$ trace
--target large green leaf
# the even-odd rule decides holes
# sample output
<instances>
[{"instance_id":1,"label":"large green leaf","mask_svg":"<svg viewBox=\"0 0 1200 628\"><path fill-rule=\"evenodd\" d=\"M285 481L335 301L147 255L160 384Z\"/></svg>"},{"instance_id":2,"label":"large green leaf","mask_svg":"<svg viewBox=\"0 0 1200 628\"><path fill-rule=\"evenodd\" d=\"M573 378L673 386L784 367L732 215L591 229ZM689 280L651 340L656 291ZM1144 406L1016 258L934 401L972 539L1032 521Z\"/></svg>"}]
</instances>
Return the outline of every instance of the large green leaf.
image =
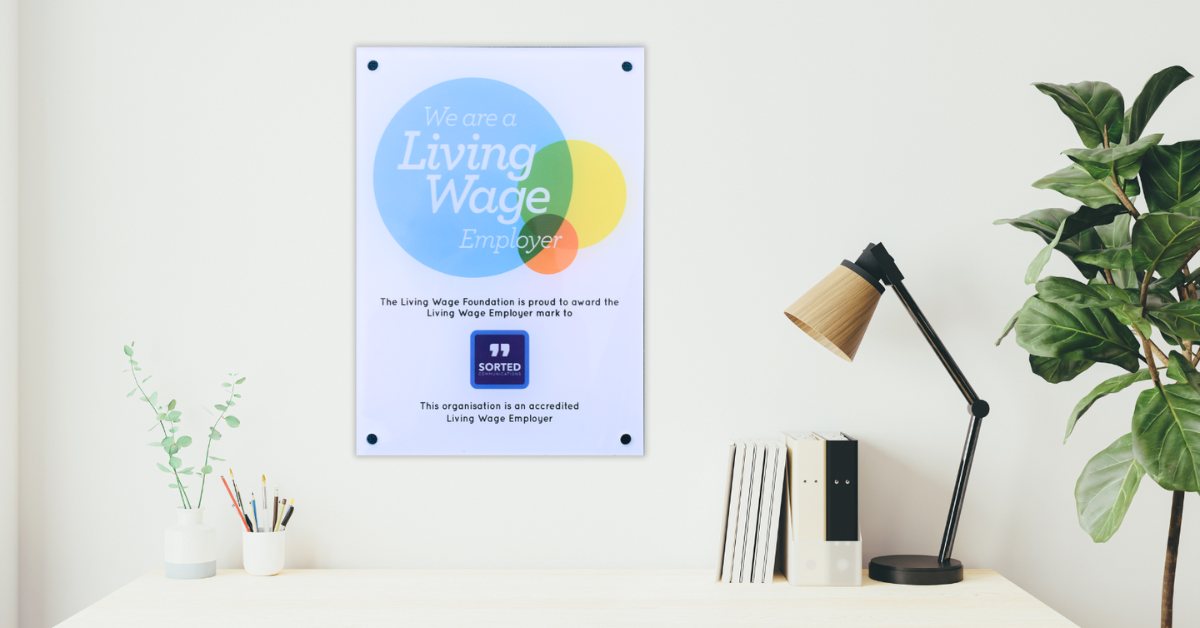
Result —
<instances>
[{"instance_id":1,"label":"large green leaf","mask_svg":"<svg viewBox=\"0 0 1200 628\"><path fill-rule=\"evenodd\" d=\"M1157 272L1161 277L1166 277L1176 272L1184 263L1193 249L1200 245L1200 219L1181 214L1161 212L1141 215L1132 228L1133 259L1135 268L1140 271Z\"/></svg>"},{"instance_id":2,"label":"large green leaf","mask_svg":"<svg viewBox=\"0 0 1200 628\"><path fill-rule=\"evenodd\" d=\"M1128 146L1113 146L1108 148L1070 149L1062 152L1080 166L1094 179L1106 179L1115 175L1124 179L1131 178L1137 175L1142 166L1142 157L1162 140L1162 134L1154 134L1146 137Z\"/></svg>"},{"instance_id":3,"label":"large green leaf","mask_svg":"<svg viewBox=\"0 0 1200 628\"><path fill-rule=\"evenodd\" d=\"M1076 212L1057 208L1037 210L1013 219L1002 219L994 221L995 225L1010 224L1020 229L1037 233L1042 236L1045 241L1049 242L1062 230L1062 241L1075 237L1091 228L1111 224L1121 215L1128 215L1127 209L1118 204L1110 204L1097 208L1083 206Z\"/></svg>"},{"instance_id":4,"label":"large green leaf","mask_svg":"<svg viewBox=\"0 0 1200 628\"><path fill-rule=\"evenodd\" d=\"M1031 371L1042 378L1048 383L1055 384L1071 380L1094 365L1094 362L1087 360L1066 360L1030 355L1029 360Z\"/></svg>"},{"instance_id":5,"label":"large green leaf","mask_svg":"<svg viewBox=\"0 0 1200 628\"><path fill-rule=\"evenodd\" d=\"M1121 391L1138 382L1151 379L1149 369L1142 369L1134 373L1124 374L1106 380L1097 386L1076 404L1069 417L1064 438L1064 444L1071 434L1079 418L1089 410L1096 401L1105 396Z\"/></svg>"},{"instance_id":6,"label":"large green leaf","mask_svg":"<svg viewBox=\"0 0 1200 628\"><path fill-rule=\"evenodd\" d=\"M1139 303L1139 293L1137 288L1125 289L1105 283L1098 282L1088 285L1105 299L1119 301L1126 303Z\"/></svg>"},{"instance_id":7,"label":"large green leaf","mask_svg":"<svg viewBox=\"0 0 1200 628\"><path fill-rule=\"evenodd\" d=\"M1126 434L1115 441L1108 447L1089 460L1077 482L1075 492L1078 519L1081 527L1099 544L1110 539L1120 527L1132 499L1135 495L1145 471L1134 457L1131 434Z\"/></svg>"},{"instance_id":8,"label":"large green leaf","mask_svg":"<svg viewBox=\"0 0 1200 628\"><path fill-rule=\"evenodd\" d=\"M1070 221L1061 222L1059 229L1052 240L1048 242L1046 246L1042 248L1031 262L1027 269L1024 281L1027 285L1036 283L1049 260L1054 250L1058 245L1062 238L1063 232L1067 227Z\"/></svg>"},{"instance_id":9,"label":"large green leaf","mask_svg":"<svg viewBox=\"0 0 1200 628\"><path fill-rule=\"evenodd\" d=\"M1167 376L1176 381L1188 385L1196 392L1200 394L1200 373L1190 361L1177 351L1172 350L1169 355L1167 372Z\"/></svg>"},{"instance_id":10,"label":"large green leaf","mask_svg":"<svg viewBox=\"0 0 1200 628\"><path fill-rule=\"evenodd\" d=\"M1149 308L1150 318L1161 328L1170 334L1186 340L1200 341L1200 301L1190 300L1181 302L1167 303Z\"/></svg>"},{"instance_id":11,"label":"large green leaf","mask_svg":"<svg viewBox=\"0 0 1200 628\"><path fill-rule=\"evenodd\" d=\"M1115 87L1103 82L1086 81L1064 85L1049 83L1033 83L1038 90L1054 99L1062 111L1073 123L1084 145L1091 149L1102 145L1105 132L1114 144L1122 137L1124 118L1124 103L1122 94Z\"/></svg>"},{"instance_id":12,"label":"large green leaf","mask_svg":"<svg viewBox=\"0 0 1200 628\"><path fill-rule=\"evenodd\" d=\"M1191 140L1163 146L1155 146L1145 153L1141 174L1146 202L1150 212L1173 211L1176 206L1200 192L1200 140Z\"/></svg>"},{"instance_id":13,"label":"large green leaf","mask_svg":"<svg viewBox=\"0 0 1200 628\"><path fill-rule=\"evenodd\" d=\"M1132 217L1128 212L1114 217L1113 221L1106 225L1098 225L1094 229L1103 246L1109 249L1117 249L1131 245L1131 225ZM1135 288L1140 285L1136 273L1132 268L1132 259L1128 268L1112 269L1110 273L1115 284L1121 288Z\"/></svg>"},{"instance_id":14,"label":"large green leaf","mask_svg":"<svg viewBox=\"0 0 1200 628\"><path fill-rule=\"evenodd\" d=\"M1131 243L1119 247L1090 251L1085 251L1073 257L1073 260L1102 268L1110 269L1133 270L1132 247Z\"/></svg>"},{"instance_id":15,"label":"large green leaf","mask_svg":"<svg viewBox=\"0 0 1200 628\"><path fill-rule=\"evenodd\" d=\"M1120 202L1111 181L1098 181L1079 165L1072 165L1048 175L1034 182L1032 186L1039 189L1050 189L1077 200L1091 207L1100 207Z\"/></svg>"},{"instance_id":16,"label":"large green leaf","mask_svg":"<svg viewBox=\"0 0 1200 628\"><path fill-rule=\"evenodd\" d=\"M1052 276L1044 278L1037 282L1036 289L1042 300L1054 303L1063 303L1094 308L1109 308L1129 303L1124 296L1111 298L1098 291L1096 287L1088 285L1072 279Z\"/></svg>"},{"instance_id":17,"label":"large green leaf","mask_svg":"<svg viewBox=\"0 0 1200 628\"><path fill-rule=\"evenodd\" d=\"M1170 295L1171 291L1188 282L1189 275L1184 273L1181 270L1167 276L1152 281L1148 288L1148 292L1152 294L1156 293Z\"/></svg>"},{"instance_id":18,"label":"large green leaf","mask_svg":"<svg viewBox=\"0 0 1200 628\"><path fill-rule=\"evenodd\" d=\"M1200 217L1200 194L1197 194L1170 208L1171 213L1177 213L1195 217Z\"/></svg>"},{"instance_id":19,"label":"large green leaf","mask_svg":"<svg viewBox=\"0 0 1200 628\"><path fill-rule=\"evenodd\" d=\"M1135 141L1139 139L1148 122L1168 94L1185 81L1193 77L1185 69L1179 66L1171 66L1155 74L1149 79L1136 99L1128 114L1128 121L1125 133L1129 141Z\"/></svg>"},{"instance_id":20,"label":"large green leaf","mask_svg":"<svg viewBox=\"0 0 1200 628\"><path fill-rule=\"evenodd\" d=\"M1104 246L1095 227L1114 222L1124 210L1118 206L1110 206L1091 208L1081 207L1077 213L1058 208L1053 208L1034 211L1016 218L996 220L994 224L1009 224L1019 229L1037 234L1047 243L1053 241L1064 221L1068 222L1055 249L1072 258L1083 251L1097 249ZM1086 279L1096 276L1099 269L1094 266L1078 262L1073 262Z\"/></svg>"},{"instance_id":21,"label":"large green leaf","mask_svg":"<svg viewBox=\"0 0 1200 628\"><path fill-rule=\"evenodd\" d=\"M1171 384L1146 390L1139 395L1133 416L1133 449L1137 460L1160 486L1171 491L1200 491L1200 395L1186 384Z\"/></svg>"},{"instance_id":22,"label":"large green leaf","mask_svg":"<svg viewBox=\"0 0 1200 628\"><path fill-rule=\"evenodd\" d=\"M1088 360L1112 363L1134 373L1138 368L1138 342L1129 329L1121 325L1109 311L1059 303L1049 303L1036 296L1026 301L1015 327L1017 344L1033 355L1070 360Z\"/></svg>"}]
</instances>

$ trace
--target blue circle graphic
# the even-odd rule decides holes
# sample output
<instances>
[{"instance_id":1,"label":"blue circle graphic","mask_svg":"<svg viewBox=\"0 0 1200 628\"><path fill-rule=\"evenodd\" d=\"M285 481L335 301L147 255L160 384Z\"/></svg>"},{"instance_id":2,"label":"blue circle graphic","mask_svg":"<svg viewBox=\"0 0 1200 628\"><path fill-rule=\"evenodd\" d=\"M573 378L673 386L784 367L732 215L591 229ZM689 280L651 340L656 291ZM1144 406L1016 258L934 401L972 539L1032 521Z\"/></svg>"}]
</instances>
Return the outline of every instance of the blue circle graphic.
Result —
<instances>
[{"instance_id":1,"label":"blue circle graphic","mask_svg":"<svg viewBox=\"0 0 1200 628\"><path fill-rule=\"evenodd\" d=\"M382 220L397 243L412 257L433 270L458 277L485 277L503 273L524 264L516 245L523 223L521 207L545 208L553 190L531 189L526 185L534 155L540 148L565 139L556 122L541 104L521 90L500 81L480 78L464 78L439 83L417 94L397 112L384 131L375 156L373 180L375 198Z\"/></svg>"}]
</instances>

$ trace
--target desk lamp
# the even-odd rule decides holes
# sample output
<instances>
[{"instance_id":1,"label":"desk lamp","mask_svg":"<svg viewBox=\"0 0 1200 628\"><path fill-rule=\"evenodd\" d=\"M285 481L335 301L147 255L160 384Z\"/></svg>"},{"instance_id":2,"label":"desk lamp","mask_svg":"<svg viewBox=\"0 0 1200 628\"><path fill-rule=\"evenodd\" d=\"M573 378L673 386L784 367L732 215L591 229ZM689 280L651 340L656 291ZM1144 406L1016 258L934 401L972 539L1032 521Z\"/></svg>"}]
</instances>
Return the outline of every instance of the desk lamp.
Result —
<instances>
[{"instance_id":1,"label":"desk lamp","mask_svg":"<svg viewBox=\"0 0 1200 628\"><path fill-rule=\"evenodd\" d=\"M784 311L786 316L801 329L839 357L852 361L886 285L890 285L967 401L970 421L940 550L938 556L916 555L894 555L874 558L869 565L869 577L874 580L898 584L927 585L955 583L963 579L962 562L950 558L982 420L989 413L989 405L976 394L903 284L903 276L882 244L871 243L854 262L846 261Z\"/></svg>"}]
</instances>

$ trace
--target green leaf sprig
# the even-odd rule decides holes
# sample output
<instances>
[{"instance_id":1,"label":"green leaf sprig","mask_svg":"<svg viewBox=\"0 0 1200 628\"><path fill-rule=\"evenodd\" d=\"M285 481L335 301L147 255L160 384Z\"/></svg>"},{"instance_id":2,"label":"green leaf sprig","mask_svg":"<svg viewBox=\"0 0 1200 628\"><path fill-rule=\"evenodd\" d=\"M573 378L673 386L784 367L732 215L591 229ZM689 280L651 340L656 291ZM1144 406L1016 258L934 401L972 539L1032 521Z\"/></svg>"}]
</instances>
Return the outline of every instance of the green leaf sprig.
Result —
<instances>
[{"instance_id":1,"label":"green leaf sprig","mask_svg":"<svg viewBox=\"0 0 1200 628\"><path fill-rule=\"evenodd\" d=\"M140 393L139 401L147 403L155 414L155 423L150 429L159 428L163 435L162 439L147 445L162 449L167 457L167 464L155 463L159 470L172 476L173 480L168 487L178 492L182 508L193 508L191 499L181 477L196 474L195 467L183 467L183 460L178 454L193 443L192 436L178 435L183 411L176 409L178 403L173 398L164 406L158 404L158 391L146 393L142 385L152 377L138 378L141 367L134 358L134 341L122 348L129 365L128 371L133 376L135 387L126 397ZM241 397L236 388L247 379L231 373L229 377L235 381L223 383L222 387L229 389L226 401L213 406L222 413L210 427L203 465L198 472L201 477L200 493L195 505L196 509L202 506L207 475L213 473L210 461L225 461L210 454L213 440L220 440L221 435L215 427L223 421L230 429L240 426L240 419L227 413Z\"/></svg>"}]
</instances>

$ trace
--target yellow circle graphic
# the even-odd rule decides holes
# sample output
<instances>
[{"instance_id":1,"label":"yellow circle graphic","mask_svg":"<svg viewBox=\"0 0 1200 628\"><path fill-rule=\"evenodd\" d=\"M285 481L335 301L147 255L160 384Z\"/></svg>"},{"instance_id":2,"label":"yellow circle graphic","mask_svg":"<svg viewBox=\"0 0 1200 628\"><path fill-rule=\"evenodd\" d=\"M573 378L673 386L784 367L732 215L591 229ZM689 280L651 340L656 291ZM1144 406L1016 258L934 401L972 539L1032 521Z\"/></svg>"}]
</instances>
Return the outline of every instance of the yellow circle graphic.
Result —
<instances>
[{"instance_id":1,"label":"yellow circle graphic","mask_svg":"<svg viewBox=\"0 0 1200 628\"><path fill-rule=\"evenodd\" d=\"M607 152L595 145L581 140L567 140L573 173L573 186L570 203L566 214L578 237L578 247L583 248L593 245L608 236L618 224L626 207L627 193L624 177L617 163Z\"/></svg>"}]
</instances>

